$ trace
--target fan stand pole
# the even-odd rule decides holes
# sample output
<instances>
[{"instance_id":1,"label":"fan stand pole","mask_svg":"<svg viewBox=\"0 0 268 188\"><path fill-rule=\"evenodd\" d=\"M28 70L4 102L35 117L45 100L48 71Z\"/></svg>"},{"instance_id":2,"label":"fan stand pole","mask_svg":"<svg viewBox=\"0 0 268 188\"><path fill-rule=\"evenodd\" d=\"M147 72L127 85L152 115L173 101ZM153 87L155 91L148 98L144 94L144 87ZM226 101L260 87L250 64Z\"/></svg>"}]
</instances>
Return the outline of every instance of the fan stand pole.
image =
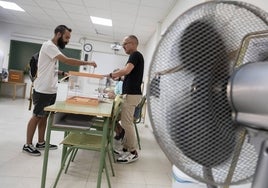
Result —
<instances>
[{"instance_id":1,"label":"fan stand pole","mask_svg":"<svg viewBox=\"0 0 268 188\"><path fill-rule=\"evenodd\" d=\"M224 184L226 184L222 187L225 188L229 188L229 187L231 183L234 172L238 162L239 158L245 139L247 133L246 129L242 129L241 133L240 134L239 138L236 145L235 146L234 153L232 159L231 165L225 181Z\"/></svg>"},{"instance_id":2,"label":"fan stand pole","mask_svg":"<svg viewBox=\"0 0 268 188\"><path fill-rule=\"evenodd\" d=\"M212 169L208 167L203 167L203 170L205 178L211 181L212 182L214 182L213 174L212 173ZM217 188L217 186L213 185L207 184L207 188Z\"/></svg>"},{"instance_id":3,"label":"fan stand pole","mask_svg":"<svg viewBox=\"0 0 268 188\"><path fill-rule=\"evenodd\" d=\"M255 176L252 184L252 188L267 188L268 184L268 180L267 176L268 172L268 140L264 140L262 144L256 169L255 173L254 177Z\"/></svg>"}]
</instances>

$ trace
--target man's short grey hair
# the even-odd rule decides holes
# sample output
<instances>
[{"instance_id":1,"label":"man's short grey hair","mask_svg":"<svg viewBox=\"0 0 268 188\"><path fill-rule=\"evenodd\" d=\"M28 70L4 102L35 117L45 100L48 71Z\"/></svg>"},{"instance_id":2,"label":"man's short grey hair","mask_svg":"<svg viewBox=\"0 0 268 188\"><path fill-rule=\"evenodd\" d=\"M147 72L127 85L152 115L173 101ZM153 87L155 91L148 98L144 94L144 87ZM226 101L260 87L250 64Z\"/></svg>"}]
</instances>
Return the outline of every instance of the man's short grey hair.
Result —
<instances>
[{"instance_id":1,"label":"man's short grey hair","mask_svg":"<svg viewBox=\"0 0 268 188\"><path fill-rule=\"evenodd\" d=\"M127 37L133 40L137 43L138 46L139 42L138 38L134 35L130 35Z\"/></svg>"}]
</instances>

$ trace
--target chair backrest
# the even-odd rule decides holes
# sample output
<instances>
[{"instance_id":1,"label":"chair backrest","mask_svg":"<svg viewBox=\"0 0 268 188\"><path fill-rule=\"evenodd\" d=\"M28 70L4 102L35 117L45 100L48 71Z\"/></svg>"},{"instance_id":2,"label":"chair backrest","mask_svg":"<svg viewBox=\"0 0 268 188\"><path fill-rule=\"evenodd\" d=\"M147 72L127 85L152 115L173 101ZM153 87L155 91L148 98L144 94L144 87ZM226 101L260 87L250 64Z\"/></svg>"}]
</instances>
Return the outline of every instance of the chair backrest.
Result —
<instances>
[{"instance_id":1,"label":"chair backrest","mask_svg":"<svg viewBox=\"0 0 268 188\"><path fill-rule=\"evenodd\" d=\"M119 113L120 115L123 100L122 99L120 96L121 95L117 95L114 100L113 108L112 117L111 121L112 129L114 129L117 121L118 121Z\"/></svg>"},{"instance_id":2,"label":"chair backrest","mask_svg":"<svg viewBox=\"0 0 268 188\"><path fill-rule=\"evenodd\" d=\"M134 123L140 123L142 114L142 109L144 105L146 100L146 96L143 96L140 102L136 107L134 113Z\"/></svg>"},{"instance_id":3,"label":"chair backrest","mask_svg":"<svg viewBox=\"0 0 268 188\"><path fill-rule=\"evenodd\" d=\"M120 96L121 95L117 95L114 100L113 112L112 116L112 120L117 120L118 116L121 111L122 100Z\"/></svg>"}]
</instances>

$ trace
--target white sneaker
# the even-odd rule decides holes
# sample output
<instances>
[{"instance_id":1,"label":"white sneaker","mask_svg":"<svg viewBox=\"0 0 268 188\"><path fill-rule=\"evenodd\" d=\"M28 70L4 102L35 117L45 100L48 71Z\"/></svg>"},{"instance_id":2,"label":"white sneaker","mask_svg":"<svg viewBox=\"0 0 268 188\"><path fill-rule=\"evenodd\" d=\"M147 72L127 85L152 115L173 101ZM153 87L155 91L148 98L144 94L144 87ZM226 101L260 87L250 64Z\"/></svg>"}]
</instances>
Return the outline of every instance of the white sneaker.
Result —
<instances>
[{"instance_id":1,"label":"white sneaker","mask_svg":"<svg viewBox=\"0 0 268 188\"><path fill-rule=\"evenodd\" d=\"M120 150L114 149L114 153L120 157L124 155L126 154L124 153L130 153L127 151L123 151L123 149L118 149Z\"/></svg>"},{"instance_id":2,"label":"white sneaker","mask_svg":"<svg viewBox=\"0 0 268 188\"><path fill-rule=\"evenodd\" d=\"M133 162L137 160L138 160L139 157L137 151L136 154L133 154L129 152L125 152L125 154L118 158L117 161L119 163L123 163L125 164Z\"/></svg>"},{"instance_id":3,"label":"white sneaker","mask_svg":"<svg viewBox=\"0 0 268 188\"><path fill-rule=\"evenodd\" d=\"M118 140L114 139L113 142L113 149L115 154L120 156L124 153L127 151L123 151L123 144L121 140Z\"/></svg>"}]
</instances>

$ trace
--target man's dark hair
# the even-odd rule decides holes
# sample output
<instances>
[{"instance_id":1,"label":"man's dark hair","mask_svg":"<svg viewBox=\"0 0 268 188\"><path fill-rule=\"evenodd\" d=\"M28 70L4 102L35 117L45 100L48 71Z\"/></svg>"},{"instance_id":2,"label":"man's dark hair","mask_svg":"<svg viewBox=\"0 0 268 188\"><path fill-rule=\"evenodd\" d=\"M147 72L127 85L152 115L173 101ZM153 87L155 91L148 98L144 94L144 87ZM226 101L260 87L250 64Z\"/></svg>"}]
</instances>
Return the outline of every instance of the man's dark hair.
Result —
<instances>
[{"instance_id":1,"label":"man's dark hair","mask_svg":"<svg viewBox=\"0 0 268 188\"><path fill-rule=\"evenodd\" d=\"M72 29L67 27L68 26L62 25L60 25L56 27L54 31L54 34L57 34L59 32L62 34L64 34L65 30L69 30L67 31L72 32Z\"/></svg>"}]
</instances>

